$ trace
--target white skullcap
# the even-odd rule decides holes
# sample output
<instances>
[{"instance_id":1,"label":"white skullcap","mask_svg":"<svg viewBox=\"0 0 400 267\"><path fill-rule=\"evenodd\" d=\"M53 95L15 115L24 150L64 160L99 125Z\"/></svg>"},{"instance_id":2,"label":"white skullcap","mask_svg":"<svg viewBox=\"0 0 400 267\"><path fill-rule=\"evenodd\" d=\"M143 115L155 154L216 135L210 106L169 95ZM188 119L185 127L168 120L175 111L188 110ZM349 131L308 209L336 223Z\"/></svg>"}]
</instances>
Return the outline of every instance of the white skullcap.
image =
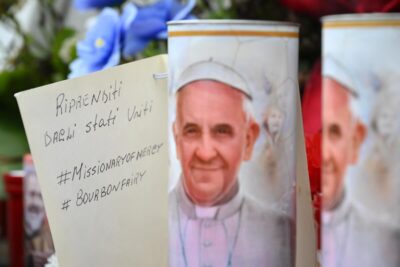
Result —
<instances>
[{"instance_id":1,"label":"white skullcap","mask_svg":"<svg viewBox=\"0 0 400 267\"><path fill-rule=\"evenodd\" d=\"M237 71L230 67L219 62L213 61L211 58L210 60L197 62L187 67L181 74L176 83L174 87L176 92L178 91L186 85L192 82L200 80L212 80L220 82L228 85L242 92L250 99L253 99L247 83L243 76L238 73Z\"/></svg>"},{"instance_id":2,"label":"white skullcap","mask_svg":"<svg viewBox=\"0 0 400 267\"><path fill-rule=\"evenodd\" d=\"M336 60L329 56L325 56L323 64L323 76L331 78L344 85L351 95L350 99L350 103L353 114L357 116L366 125L370 124L371 108L373 105L375 97L381 86L381 83L378 77L373 73L365 69L364 66L359 66L351 65L351 71L347 68L346 68Z\"/></svg>"},{"instance_id":3,"label":"white skullcap","mask_svg":"<svg viewBox=\"0 0 400 267\"><path fill-rule=\"evenodd\" d=\"M343 85L350 92L353 97L358 97L359 95L357 91L356 85L354 81L350 72L336 60L329 56L325 56L323 60L323 76L331 78Z\"/></svg>"}]
</instances>

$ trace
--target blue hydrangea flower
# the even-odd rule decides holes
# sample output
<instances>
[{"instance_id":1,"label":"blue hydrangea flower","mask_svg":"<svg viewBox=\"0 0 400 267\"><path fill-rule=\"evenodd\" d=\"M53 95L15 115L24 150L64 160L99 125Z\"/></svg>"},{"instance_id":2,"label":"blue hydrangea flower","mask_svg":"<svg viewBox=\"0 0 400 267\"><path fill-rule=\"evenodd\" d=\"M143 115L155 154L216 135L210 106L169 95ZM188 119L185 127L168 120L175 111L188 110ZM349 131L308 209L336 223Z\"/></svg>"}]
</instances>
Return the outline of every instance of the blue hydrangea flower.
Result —
<instances>
[{"instance_id":1,"label":"blue hydrangea flower","mask_svg":"<svg viewBox=\"0 0 400 267\"><path fill-rule=\"evenodd\" d=\"M119 64L120 58L122 27L120 18L118 13L116 10L109 8L105 8L96 19L95 23L88 31L84 40L77 43L77 50L78 58L70 64L70 68L71 72L68 77L69 78L77 77L85 74L103 69Z\"/></svg>"},{"instance_id":2,"label":"blue hydrangea flower","mask_svg":"<svg viewBox=\"0 0 400 267\"><path fill-rule=\"evenodd\" d=\"M124 29L126 33L123 44L123 55L125 58L129 58L144 49L151 40L156 38L163 39L167 38L167 22L173 20L181 20L195 18L189 14L197 2L194 0L189 0L185 5L176 0L161 0L151 5L140 7L135 7L134 4L130 3L126 5L123 11ZM129 15L134 12L135 16Z\"/></svg>"},{"instance_id":3,"label":"blue hydrangea flower","mask_svg":"<svg viewBox=\"0 0 400 267\"><path fill-rule=\"evenodd\" d=\"M120 4L124 1L122 0L74 0L74 7L81 10L85 10L95 8L101 8L109 6L113 6L119 4Z\"/></svg>"}]
</instances>

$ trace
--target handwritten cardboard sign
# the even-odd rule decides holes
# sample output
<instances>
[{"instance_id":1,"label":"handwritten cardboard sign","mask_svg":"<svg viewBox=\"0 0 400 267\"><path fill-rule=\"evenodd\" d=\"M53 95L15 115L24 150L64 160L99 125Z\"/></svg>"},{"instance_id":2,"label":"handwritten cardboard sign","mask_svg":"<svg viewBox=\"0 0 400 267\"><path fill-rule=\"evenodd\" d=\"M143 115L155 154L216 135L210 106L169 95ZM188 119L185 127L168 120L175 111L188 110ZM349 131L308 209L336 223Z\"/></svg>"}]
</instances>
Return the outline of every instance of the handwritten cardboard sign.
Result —
<instances>
[{"instance_id":1,"label":"handwritten cardboard sign","mask_svg":"<svg viewBox=\"0 0 400 267\"><path fill-rule=\"evenodd\" d=\"M167 79L155 79L153 73L166 73L166 56L158 56L152 58L127 64L79 78L61 82L23 92L16 95L39 179L58 258L61 267L78 266L168 266L167 190L168 176L167 105Z\"/></svg>"}]
</instances>

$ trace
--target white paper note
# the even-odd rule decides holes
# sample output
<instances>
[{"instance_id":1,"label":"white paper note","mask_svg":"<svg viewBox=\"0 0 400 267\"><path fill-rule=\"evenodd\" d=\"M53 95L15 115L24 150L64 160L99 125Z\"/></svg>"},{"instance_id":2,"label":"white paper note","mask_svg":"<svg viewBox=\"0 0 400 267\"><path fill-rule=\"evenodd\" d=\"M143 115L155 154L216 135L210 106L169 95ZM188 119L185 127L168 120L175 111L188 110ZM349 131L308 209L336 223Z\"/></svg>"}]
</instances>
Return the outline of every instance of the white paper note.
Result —
<instances>
[{"instance_id":1,"label":"white paper note","mask_svg":"<svg viewBox=\"0 0 400 267\"><path fill-rule=\"evenodd\" d=\"M166 56L159 56L127 64L79 78L61 82L23 92L16 95L39 179L58 258L61 267L94 266L98 267L123 266L167 266L168 262L167 192L168 170L167 113L167 80L154 78L153 73L166 73Z\"/></svg>"}]
</instances>

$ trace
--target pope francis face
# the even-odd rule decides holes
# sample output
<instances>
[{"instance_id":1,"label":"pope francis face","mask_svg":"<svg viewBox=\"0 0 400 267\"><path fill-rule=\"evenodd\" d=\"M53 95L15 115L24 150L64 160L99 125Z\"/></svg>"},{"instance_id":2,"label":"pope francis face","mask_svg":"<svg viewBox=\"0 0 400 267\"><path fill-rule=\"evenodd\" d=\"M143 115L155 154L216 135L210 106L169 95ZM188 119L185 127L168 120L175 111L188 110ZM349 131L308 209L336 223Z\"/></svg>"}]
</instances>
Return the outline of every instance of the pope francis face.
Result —
<instances>
[{"instance_id":1,"label":"pope francis face","mask_svg":"<svg viewBox=\"0 0 400 267\"><path fill-rule=\"evenodd\" d=\"M354 118L350 106L350 99L351 95L346 87L331 78L323 78L323 149L322 183L323 203L324 209L331 210L337 206L343 194L345 173L349 164L354 164L357 160L359 148L363 140L365 132L364 126Z\"/></svg>"},{"instance_id":2,"label":"pope francis face","mask_svg":"<svg viewBox=\"0 0 400 267\"><path fill-rule=\"evenodd\" d=\"M244 110L244 103L245 95L238 90L226 84L209 80L202 80L193 82L183 87L177 94L177 116L173 128L178 158L180 160L183 174L183 183L187 195L194 203L203 206L211 206L223 203L228 200L237 189L237 181L239 169L242 161L250 159L254 145L259 133L259 126L253 119L249 118Z\"/></svg>"},{"instance_id":3,"label":"pope francis face","mask_svg":"<svg viewBox=\"0 0 400 267\"><path fill-rule=\"evenodd\" d=\"M282 128L284 120L284 114L281 110L276 107L274 107L270 109L266 116L266 123L269 133L274 135L279 134Z\"/></svg>"}]
</instances>

